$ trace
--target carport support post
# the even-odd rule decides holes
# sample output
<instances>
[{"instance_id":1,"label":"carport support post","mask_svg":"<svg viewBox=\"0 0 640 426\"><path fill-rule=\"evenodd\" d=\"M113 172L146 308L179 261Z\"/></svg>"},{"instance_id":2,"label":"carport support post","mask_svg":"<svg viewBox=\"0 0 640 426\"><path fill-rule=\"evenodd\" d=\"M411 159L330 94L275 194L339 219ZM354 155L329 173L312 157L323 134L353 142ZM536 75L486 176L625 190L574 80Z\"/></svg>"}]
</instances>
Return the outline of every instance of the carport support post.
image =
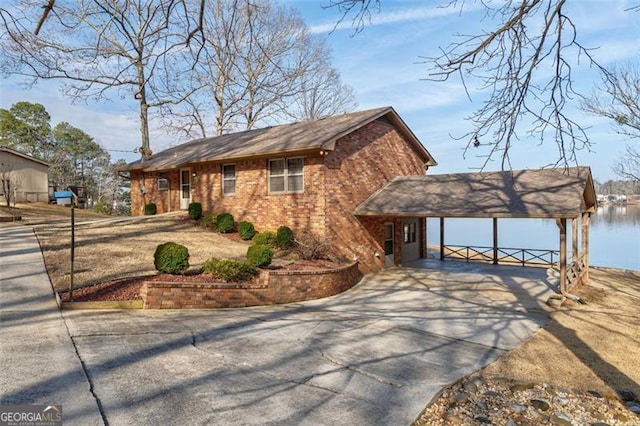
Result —
<instances>
[{"instance_id":1,"label":"carport support post","mask_svg":"<svg viewBox=\"0 0 640 426\"><path fill-rule=\"evenodd\" d=\"M559 267L560 273L560 291L563 296L566 292L566 269L567 257L566 218L562 218L560 219L556 219L557 226L559 227L560 235L560 263Z\"/></svg>"},{"instance_id":2,"label":"carport support post","mask_svg":"<svg viewBox=\"0 0 640 426\"><path fill-rule=\"evenodd\" d=\"M578 256L578 229L577 218L573 218L571 219L572 223L572 262L577 260Z\"/></svg>"},{"instance_id":3,"label":"carport support post","mask_svg":"<svg viewBox=\"0 0 640 426\"><path fill-rule=\"evenodd\" d=\"M493 217L493 264L497 264L498 262L498 218Z\"/></svg>"},{"instance_id":4,"label":"carport support post","mask_svg":"<svg viewBox=\"0 0 640 426\"><path fill-rule=\"evenodd\" d=\"M445 228L445 219L444 217L440 217L440 260L444 260L444 248Z\"/></svg>"},{"instance_id":5,"label":"carport support post","mask_svg":"<svg viewBox=\"0 0 640 426\"><path fill-rule=\"evenodd\" d=\"M582 254L584 258L585 271L583 277L583 282L588 284L589 276L589 228L590 214L583 211L581 220L582 230Z\"/></svg>"}]
</instances>

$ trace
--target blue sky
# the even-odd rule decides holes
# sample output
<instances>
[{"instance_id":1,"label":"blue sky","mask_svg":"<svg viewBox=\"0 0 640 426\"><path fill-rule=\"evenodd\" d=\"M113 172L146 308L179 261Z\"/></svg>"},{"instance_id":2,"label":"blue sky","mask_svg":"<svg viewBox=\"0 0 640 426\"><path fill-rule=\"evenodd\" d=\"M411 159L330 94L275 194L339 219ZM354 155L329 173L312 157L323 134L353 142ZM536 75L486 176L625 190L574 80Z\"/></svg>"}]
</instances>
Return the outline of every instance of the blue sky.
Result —
<instances>
[{"instance_id":1,"label":"blue sky","mask_svg":"<svg viewBox=\"0 0 640 426\"><path fill-rule=\"evenodd\" d=\"M472 91L470 101L459 81L455 79L445 82L424 81L428 71L421 58L437 55L439 48L447 45L458 32L474 33L489 26L480 8L468 8L461 15L456 9L439 9L438 5L448 1L402 0L382 0L382 8L379 14L374 11L371 22L361 33L355 34L348 21L341 27L331 32L340 15L338 10L321 8L329 0L289 0L281 2L298 9L306 22L316 33L326 35L333 52L333 64L340 71L343 81L355 88L359 109L392 105L440 164L429 173L466 172L478 167L483 161L472 153L463 159L464 142L450 137L463 134L469 125L465 118L481 105L481 97ZM140 145L137 107L133 100L121 100L116 96L108 103L72 104L59 93L56 85L51 82L41 83L28 91L19 87L13 79L0 80L0 107L8 108L15 102L24 100L43 104L52 116L52 123L67 121L91 134L105 148L111 150L112 158L138 159L133 150ZM638 1L609 1L574 0L567 2L569 13L577 27L579 40L584 46L594 48L593 56L604 65L633 62L640 65L640 12L624 11ZM574 111L582 127L589 127L588 134L594 145L593 152L580 151L579 164L591 166L595 178L602 181L615 177L611 170L612 163L623 151L628 140L615 134L608 120ZM542 145L524 138L512 152L512 166L517 169L546 166L557 158L555 141L546 141ZM597 73L584 61L574 69L575 87L588 92L600 81ZM155 151L183 141L153 126L151 147ZM498 169L501 163L493 162L488 169Z\"/></svg>"}]
</instances>

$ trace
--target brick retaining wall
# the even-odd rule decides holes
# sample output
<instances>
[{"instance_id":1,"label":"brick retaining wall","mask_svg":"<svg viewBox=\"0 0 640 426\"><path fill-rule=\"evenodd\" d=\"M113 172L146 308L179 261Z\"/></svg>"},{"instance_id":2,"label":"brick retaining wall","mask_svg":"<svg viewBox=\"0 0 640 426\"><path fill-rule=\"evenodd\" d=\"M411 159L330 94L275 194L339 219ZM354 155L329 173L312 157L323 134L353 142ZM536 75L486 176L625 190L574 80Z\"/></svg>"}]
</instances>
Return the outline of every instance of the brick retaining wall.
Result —
<instances>
[{"instance_id":1,"label":"brick retaining wall","mask_svg":"<svg viewBox=\"0 0 640 426\"><path fill-rule=\"evenodd\" d=\"M338 269L306 271L262 270L256 283L207 283L145 282L141 291L145 309L182 309L227 308L289 303L322 298L340 293L350 288L360 280L362 275L358 268L358 262Z\"/></svg>"}]
</instances>

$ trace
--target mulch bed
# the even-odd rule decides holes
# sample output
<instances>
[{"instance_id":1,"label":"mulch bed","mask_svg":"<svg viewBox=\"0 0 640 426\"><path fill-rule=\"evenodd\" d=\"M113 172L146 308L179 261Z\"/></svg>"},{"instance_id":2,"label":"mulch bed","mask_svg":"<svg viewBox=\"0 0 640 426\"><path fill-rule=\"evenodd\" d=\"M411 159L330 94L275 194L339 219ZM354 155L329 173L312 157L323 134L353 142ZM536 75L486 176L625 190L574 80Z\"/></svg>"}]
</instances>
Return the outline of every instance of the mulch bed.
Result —
<instances>
[{"instance_id":1,"label":"mulch bed","mask_svg":"<svg viewBox=\"0 0 640 426\"><path fill-rule=\"evenodd\" d=\"M74 289L72 294L74 302L97 301L128 301L141 300L140 291L144 281L177 282L202 283L208 283L217 282L208 275L194 273L183 275L160 274L149 276L129 277L105 282L89 286ZM314 260L312 261L281 262L275 261L273 269L286 270L305 270L334 269L345 265L326 260ZM63 302L69 302L69 292L60 292L60 297Z\"/></svg>"}]
</instances>

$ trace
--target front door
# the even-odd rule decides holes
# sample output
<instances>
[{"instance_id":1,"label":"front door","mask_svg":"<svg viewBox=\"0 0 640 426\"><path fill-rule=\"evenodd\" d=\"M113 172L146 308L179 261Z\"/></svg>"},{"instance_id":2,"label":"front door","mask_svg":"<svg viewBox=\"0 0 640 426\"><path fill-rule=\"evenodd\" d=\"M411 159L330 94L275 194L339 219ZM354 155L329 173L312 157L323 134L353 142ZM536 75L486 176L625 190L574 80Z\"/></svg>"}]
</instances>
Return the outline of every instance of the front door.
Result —
<instances>
[{"instance_id":1,"label":"front door","mask_svg":"<svg viewBox=\"0 0 640 426\"><path fill-rule=\"evenodd\" d=\"M418 225L420 220L416 219L410 219L402 221L402 237L401 260L403 264L420 258L420 247Z\"/></svg>"},{"instance_id":2,"label":"front door","mask_svg":"<svg viewBox=\"0 0 640 426\"><path fill-rule=\"evenodd\" d=\"M394 227L393 223L385 223L384 227L385 231L384 247L385 253L385 266L391 266L395 265L394 252Z\"/></svg>"},{"instance_id":3,"label":"front door","mask_svg":"<svg viewBox=\"0 0 640 426\"><path fill-rule=\"evenodd\" d=\"M191 173L190 169L181 169L180 174L180 210L186 210L191 202Z\"/></svg>"}]
</instances>

